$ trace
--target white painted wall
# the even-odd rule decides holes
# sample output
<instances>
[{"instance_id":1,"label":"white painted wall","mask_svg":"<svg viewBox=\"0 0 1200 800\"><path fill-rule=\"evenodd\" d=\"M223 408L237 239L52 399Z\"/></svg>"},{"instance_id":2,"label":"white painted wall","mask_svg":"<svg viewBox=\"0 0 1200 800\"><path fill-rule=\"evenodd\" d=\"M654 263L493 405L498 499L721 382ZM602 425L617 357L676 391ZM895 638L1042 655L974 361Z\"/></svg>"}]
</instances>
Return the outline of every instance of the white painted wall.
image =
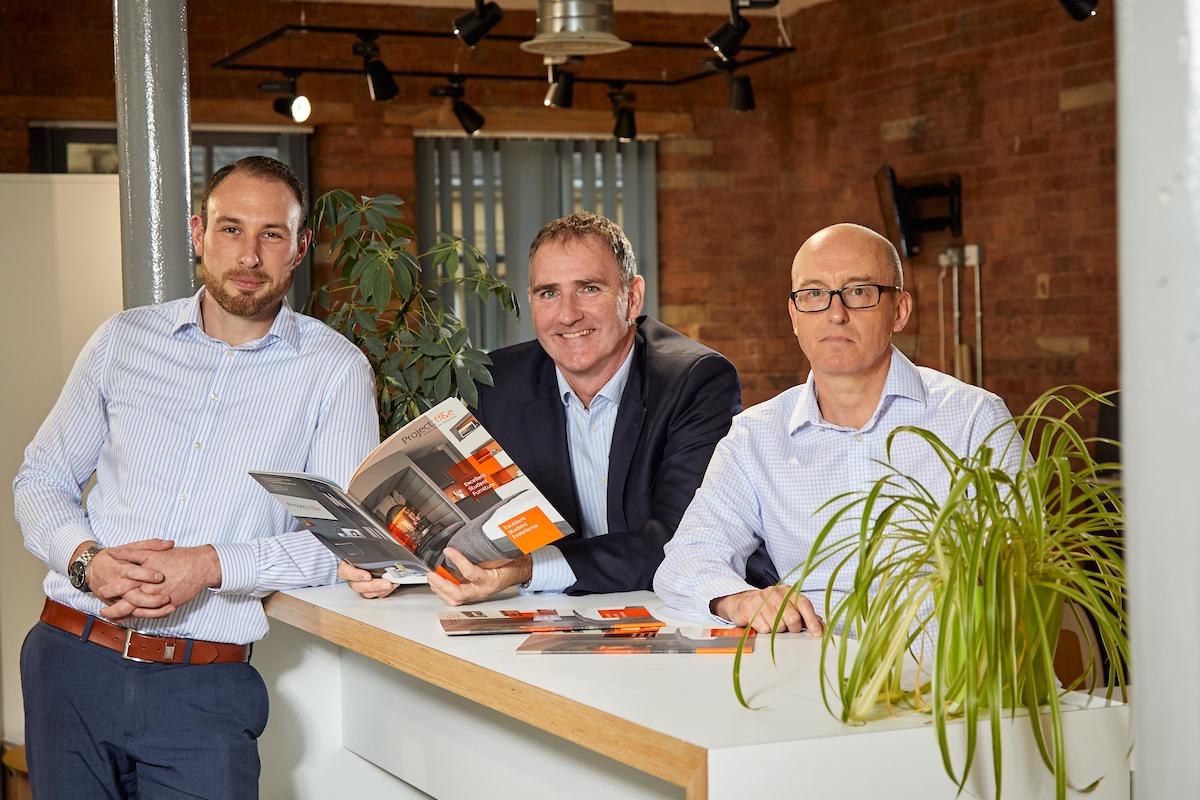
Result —
<instances>
[{"instance_id":1,"label":"white painted wall","mask_svg":"<svg viewBox=\"0 0 1200 800\"><path fill-rule=\"evenodd\" d=\"M116 175L0 175L0 285L4 300L0 321L0 375L4 375L4 391L0 393L0 678L3 739L22 742L24 730L19 671L19 651L26 632L34 624L44 598L40 585L46 569L23 548L20 530L13 517L12 480L22 460L24 450L57 397L80 349L102 321L121 309L122 298L118 180Z\"/></svg>"}]
</instances>

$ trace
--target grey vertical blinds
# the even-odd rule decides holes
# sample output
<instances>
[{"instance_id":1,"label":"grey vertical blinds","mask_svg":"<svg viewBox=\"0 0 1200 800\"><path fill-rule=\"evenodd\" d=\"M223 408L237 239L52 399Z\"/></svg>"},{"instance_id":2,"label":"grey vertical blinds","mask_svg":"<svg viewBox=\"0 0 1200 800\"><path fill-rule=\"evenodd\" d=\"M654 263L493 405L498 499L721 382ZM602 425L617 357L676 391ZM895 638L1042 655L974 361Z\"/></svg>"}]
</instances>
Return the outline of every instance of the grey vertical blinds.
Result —
<instances>
[{"instance_id":1,"label":"grey vertical blinds","mask_svg":"<svg viewBox=\"0 0 1200 800\"><path fill-rule=\"evenodd\" d=\"M487 350L533 338L525 289L528 284L528 247L539 229L548 221L583 209L604 215L620 224L632 242L647 286L646 312L656 315L658 304L655 159L656 142L640 141L619 145L613 141L555 139L547 140L450 137L418 137L417 142L417 227L419 246L424 249L434 242L438 231L461 235L481 249L501 277L517 290L522 314L517 320L474 298L451 294L445 298L468 325L474 341Z\"/></svg>"}]
</instances>

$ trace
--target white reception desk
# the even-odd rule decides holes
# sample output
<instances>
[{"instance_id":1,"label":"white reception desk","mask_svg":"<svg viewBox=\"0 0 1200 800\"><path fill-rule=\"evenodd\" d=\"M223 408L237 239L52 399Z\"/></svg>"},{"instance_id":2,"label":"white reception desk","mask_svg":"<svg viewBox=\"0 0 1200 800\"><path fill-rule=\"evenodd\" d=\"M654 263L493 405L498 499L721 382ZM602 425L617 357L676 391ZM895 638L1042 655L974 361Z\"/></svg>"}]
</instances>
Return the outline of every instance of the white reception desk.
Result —
<instances>
[{"instance_id":1,"label":"white reception desk","mask_svg":"<svg viewBox=\"0 0 1200 800\"><path fill-rule=\"evenodd\" d=\"M732 655L515 655L521 636L446 637L436 621L443 604L424 587L408 587L383 600L366 601L341 585L279 593L267 601L273 634L256 648L254 659L272 691L272 718L263 742L263 797L328 797L333 790L344 796L468 798L490 797L543 798L685 797L691 800L781 796L784 792L813 798L872 797L954 798L956 789L944 773L928 717L912 713L856 727L841 725L823 707L817 679L819 642L802 635L779 637L774 665L766 637L742 663L743 685L756 711L743 708L732 693ZM1080 787L1104 776L1092 798L1129 798L1129 707L1074 694L1067 697L1064 718L1071 783ZM1004 797L1053 797L1053 781L1037 756L1027 718L1004 723ZM611 607L645 604L654 613L662 605L652 593L641 592L580 598L558 596L508 597L475 608ZM990 739L984 724L967 796L992 795ZM961 750L965 737L959 723L955 744Z\"/></svg>"}]
</instances>

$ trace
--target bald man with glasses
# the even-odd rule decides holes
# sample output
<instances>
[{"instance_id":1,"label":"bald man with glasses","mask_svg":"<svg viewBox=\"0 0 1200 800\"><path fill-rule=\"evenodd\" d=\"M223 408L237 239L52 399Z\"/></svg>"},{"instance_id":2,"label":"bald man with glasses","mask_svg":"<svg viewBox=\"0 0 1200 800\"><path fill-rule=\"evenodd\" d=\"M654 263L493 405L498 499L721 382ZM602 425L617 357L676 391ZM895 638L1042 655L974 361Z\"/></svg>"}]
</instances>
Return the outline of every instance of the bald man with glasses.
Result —
<instances>
[{"instance_id":1,"label":"bald man with glasses","mask_svg":"<svg viewBox=\"0 0 1200 800\"><path fill-rule=\"evenodd\" d=\"M841 493L866 489L885 473L887 437L897 426L916 426L935 432L959 455L971 454L992 431L1012 419L1000 397L939 372L912 364L892 343L892 336L903 330L912 312L912 297L904 288L900 258L889 241L866 227L843 223L820 230L804 243L794 258L787 309L794 334L812 369L806 382L736 416L728 435L717 446L702 483L673 537L653 583L658 596L681 612L769 631L781 606L786 602L780 630L822 633L830 565L818 566L790 599L786 585L757 589L745 580L747 559L762 543L784 581L806 559L819 532L838 507L821 507ZM918 479L936 496L944 497L949 488L946 470L928 446L915 437L896 437L890 463ZM859 523L848 514L835 530L834 539L857 530ZM853 569L841 572L842 583L852 580ZM851 587L834 585L834 597Z\"/></svg>"}]
</instances>

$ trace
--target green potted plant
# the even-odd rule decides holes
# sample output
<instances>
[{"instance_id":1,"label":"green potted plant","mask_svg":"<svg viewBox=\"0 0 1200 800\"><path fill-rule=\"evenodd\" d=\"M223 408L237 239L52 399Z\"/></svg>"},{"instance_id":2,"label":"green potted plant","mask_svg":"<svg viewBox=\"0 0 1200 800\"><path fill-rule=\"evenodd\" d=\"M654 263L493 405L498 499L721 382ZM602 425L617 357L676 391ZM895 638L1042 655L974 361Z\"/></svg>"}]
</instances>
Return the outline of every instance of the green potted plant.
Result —
<instances>
[{"instance_id":1,"label":"green potted plant","mask_svg":"<svg viewBox=\"0 0 1200 800\"><path fill-rule=\"evenodd\" d=\"M1001 720L1024 708L1043 762L1056 778L1056 797L1064 798L1068 784L1059 696L1080 687L1083 678L1060 688L1055 677L1054 656L1065 601L1072 615L1086 610L1111 661L1106 696L1125 688L1129 650L1121 535L1124 519L1119 484L1107 478L1119 465L1097 462L1075 427L1088 403L1112 403L1104 396L1076 386L1048 391L1012 424L996 429L975 453L961 458L929 430L900 426L888 436L888 458L898 437L919 437L947 470L949 491L944 500L887 463L888 472L866 491L841 494L823 507L833 510L791 591L795 593L818 564L833 569L827 590L828 618L821 646L821 691L827 710L845 723L860 724L899 708L931 714L945 771L962 791L975 754L977 722L986 717L990 725L996 795L1000 796L1002 757ZM959 765L951 757L947 726L956 717L965 722L966 751ZM854 535L833 535L843 517L859 520ZM829 589L851 575L853 589L837 598ZM740 662L735 660L735 689L744 705L739 676Z\"/></svg>"},{"instance_id":2,"label":"green potted plant","mask_svg":"<svg viewBox=\"0 0 1200 800\"><path fill-rule=\"evenodd\" d=\"M361 348L376 374L382 436L387 436L440 401L456 395L469 405L477 403L476 381L491 386L488 355L471 343L466 325L445 304L441 290L462 288L466 293L496 303L515 315L518 310L515 293L489 269L485 256L462 238L439 232L436 243L424 253L416 256L409 249L416 235L403 221L400 198L389 195L359 197L337 188L321 196L314 205L310 224L316 234L329 234L328 252L334 278L314 291L308 305L329 310L325 321Z\"/></svg>"}]
</instances>

